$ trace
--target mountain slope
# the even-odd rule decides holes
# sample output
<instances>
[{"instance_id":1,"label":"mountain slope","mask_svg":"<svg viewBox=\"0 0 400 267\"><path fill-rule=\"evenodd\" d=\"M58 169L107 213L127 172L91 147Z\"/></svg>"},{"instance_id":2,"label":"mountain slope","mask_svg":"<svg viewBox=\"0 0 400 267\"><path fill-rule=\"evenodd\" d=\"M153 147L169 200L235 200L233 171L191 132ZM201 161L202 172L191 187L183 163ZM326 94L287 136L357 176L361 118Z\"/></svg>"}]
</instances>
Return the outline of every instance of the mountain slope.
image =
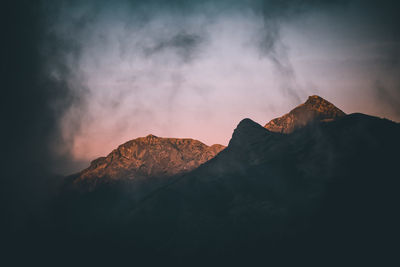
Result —
<instances>
[{"instance_id":1,"label":"mountain slope","mask_svg":"<svg viewBox=\"0 0 400 267\"><path fill-rule=\"evenodd\" d=\"M371 236L371 227L395 226L398 221L391 215L400 201L396 189L400 184L395 158L400 148L400 124L360 114L351 114L332 122L325 122L307 126L292 134L286 135L272 133L250 121L242 121L235 131L228 147L213 159L153 194L131 210L126 220L133 229L142 229L139 238L152 240L151 245L158 249L166 249L168 254L183 252L194 256L200 251L204 253L221 253L251 255L260 253L259 258L269 249L279 249L283 254L289 245L297 244L292 252L308 252L316 249L322 256L327 251L319 251L319 244L339 253L337 247L362 251L373 248L384 241L380 235ZM359 236L370 236L369 240L360 239Z\"/></svg>"},{"instance_id":2,"label":"mountain slope","mask_svg":"<svg viewBox=\"0 0 400 267\"><path fill-rule=\"evenodd\" d=\"M290 133L299 128L303 127L308 124L313 122L322 121L326 121L333 120L337 118L345 115L345 113L326 100L318 96L314 95L308 98L306 102L298 106L286 114L281 117L274 119L267 123L264 127L269 130L275 132L286 133Z\"/></svg>"}]
</instances>

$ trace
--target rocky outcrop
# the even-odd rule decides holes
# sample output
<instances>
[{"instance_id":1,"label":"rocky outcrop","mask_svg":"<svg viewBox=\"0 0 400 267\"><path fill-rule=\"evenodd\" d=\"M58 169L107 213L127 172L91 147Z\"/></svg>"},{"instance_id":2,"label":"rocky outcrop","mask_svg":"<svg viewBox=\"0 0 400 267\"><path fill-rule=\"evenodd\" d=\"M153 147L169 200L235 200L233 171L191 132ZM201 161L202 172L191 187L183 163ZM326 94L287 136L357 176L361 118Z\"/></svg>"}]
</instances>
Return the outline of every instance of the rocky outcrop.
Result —
<instances>
[{"instance_id":1,"label":"rocky outcrop","mask_svg":"<svg viewBox=\"0 0 400 267\"><path fill-rule=\"evenodd\" d=\"M129 141L121 145L107 156L99 158L91 162L89 167L78 174L77 178L74 179L74 183L78 183L82 181L88 182L91 180L97 180L101 179L106 180L128 180L137 178L170 176L189 171L194 169L205 162L209 160L226 147L218 144L208 146L197 140L191 139L163 138L152 135L145 136Z\"/></svg>"},{"instance_id":2,"label":"rocky outcrop","mask_svg":"<svg viewBox=\"0 0 400 267\"><path fill-rule=\"evenodd\" d=\"M264 127L270 131L274 132L285 133L290 133L297 129L305 126L311 123L321 121L330 121L342 116L346 115L344 112L326 100L316 95L313 95L308 98L306 102L298 106L286 114L281 117L274 119L267 123Z\"/></svg>"}]
</instances>

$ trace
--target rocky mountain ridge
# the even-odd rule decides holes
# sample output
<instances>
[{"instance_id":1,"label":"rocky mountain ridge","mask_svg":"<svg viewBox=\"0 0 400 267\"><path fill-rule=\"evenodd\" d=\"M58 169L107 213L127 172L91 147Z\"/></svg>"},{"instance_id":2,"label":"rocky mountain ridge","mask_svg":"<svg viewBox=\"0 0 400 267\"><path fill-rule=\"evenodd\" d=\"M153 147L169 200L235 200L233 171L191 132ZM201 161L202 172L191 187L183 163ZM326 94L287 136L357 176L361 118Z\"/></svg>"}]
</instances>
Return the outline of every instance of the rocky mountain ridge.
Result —
<instances>
[{"instance_id":1,"label":"rocky mountain ridge","mask_svg":"<svg viewBox=\"0 0 400 267\"><path fill-rule=\"evenodd\" d=\"M90 187L99 183L121 180L129 180L150 177L168 177L193 170L213 158L226 147L218 144L208 146L197 140L192 139L164 138L150 134L145 137L140 137L129 141L121 145L105 157L101 157L93 160L88 168L73 176L73 184L80 184L84 183L90 185ZM309 124L321 121L331 121L346 115L345 113L326 100L316 95L308 97L307 101L300 105L281 117L272 120L263 127L249 119L245 119L241 121L235 130L229 145L233 147L258 140L263 140L265 136L282 133L288 134ZM251 155L258 149L256 145L247 146L249 149L246 160L252 157ZM265 129L269 131L262 131Z\"/></svg>"},{"instance_id":2,"label":"rocky mountain ridge","mask_svg":"<svg viewBox=\"0 0 400 267\"><path fill-rule=\"evenodd\" d=\"M208 146L197 140L192 139L164 138L155 136L151 134L145 137L140 137L129 141L121 145L105 157L101 157L91 162L90 166L78 174L73 183L86 182L90 181L97 182L100 180L120 180L122 179L129 180L137 178L170 176L192 170L209 160L226 147L218 144Z\"/></svg>"},{"instance_id":3,"label":"rocky mountain ridge","mask_svg":"<svg viewBox=\"0 0 400 267\"><path fill-rule=\"evenodd\" d=\"M269 261L280 263L286 259L289 267L297 264L299 258L317 257L317 266L330 266L331 259L340 256L347 259L348 251L354 253L357 261L361 255L391 248L390 241L397 242L399 219L396 212L400 198L397 191L400 185L397 164L400 147L400 124L387 120L358 113L340 116L340 111L337 116L331 114L329 118L319 118L287 134L271 131L249 119L242 120L233 132L229 145L214 157L190 171L167 177L147 179L159 166L146 165L143 169L152 171L138 173L141 168L131 162L134 173L143 175L146 179L115 179L120 183L110 183L82 193L67 189L55 203L57 224L75 242L76 238L87 237L87 243L78 244L85 253L88 247L97 252L105 246L108 252L110 243L126 246L129 258L133 250L147 262L150 257L165 262L166 257L178 258L190 263L195 259L202 259L206 254L210 258L220 260L223 266L236 264L240 259L245 266L253 258L265 263L267 251ZM167 149L167 159L181 155L177 151L199 151L195 159L207 160L207 151L212 148L200 144L197 150L192 147L198 142L178 139L161 139L152 135L130 141L112 152L109 156L94 161L86 173L110 173L126 161L136 162L138 154L144 163L154 159L163 163L160 149ZM210 262L202 262L201 267ZM178 157L174 162L181 162Z\"/></svg>"}]
</instances>

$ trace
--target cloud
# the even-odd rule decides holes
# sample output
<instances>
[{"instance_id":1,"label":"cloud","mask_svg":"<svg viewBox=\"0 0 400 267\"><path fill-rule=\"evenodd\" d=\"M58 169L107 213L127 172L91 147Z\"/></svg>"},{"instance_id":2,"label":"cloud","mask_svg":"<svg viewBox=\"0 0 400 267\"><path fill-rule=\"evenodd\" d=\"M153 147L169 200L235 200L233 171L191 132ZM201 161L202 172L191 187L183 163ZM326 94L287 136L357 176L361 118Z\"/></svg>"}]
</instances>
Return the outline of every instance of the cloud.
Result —
<instances>
[{"instance_id":1,"label":"cloud","mask_svg":"<svg viewBox=\"0 0 400 267\"><path fill-rule=\"evenodd\" d=\"M37 76L53 85L54 98L43 94L43 99L50 109L47 113L53 121L45 143L53 145L53 152L64 160L68 158L86 161L105 154L122 142L151 132L161 136L192 137L208 143L227 143L234 127L244 117L250 117L262 124L288 110L305 99L308 94L320 93L339 105L344 98L337 97L346 91L356 95L362 87L360 83L353 85L351 78L337 80L351 72L361 76L365 75L359 64L351 68L345 64L341 68L331 64L343 55L341 49L358 38L368 44L372 38L363 36L365 29L379 28L372 31L385 42L389 32L396 31L390 18L384 18L384 31L376 22L388 8L386 2L375 11L371 9L372 3L355 1L264 1L253 1L134 1L119 1L112 3L105 1L67 1L59 2L43 1L39 8L40 20L40 39L34 40L42 54L33 62L39 62L41 73ZM317 68L309 58L319 52L323 53L328 63L319 63ZM301 25L311 18L315 19L315 25L298 27L296 34L287 30L295 25ZM398 46L394 45L391 53L384 62L393 61ZM303 37L314 32L316 36L308 45ZM329 47L323 40L332 40L338 43ZM365 49L348 48L353 55ZM338 25L339 31L331 31L328 25ZM370 56L375 57L382 48L375 48ZM357 16L365 20L357 25ZM309 61L299 60L299 53ZM332 21L325 23L331 15Z\"/></svg>"},{"instance_id":2,"label":"cloud","mask_svg":"<svg viewBox=\"0 0 400 267\"><path fill-rule=\"evenodd\" d=\"M181 32L171 37L166 40L162 40L155 44L151 47L144 47L144 53L146 57L150 57L155 54L164 52L167 50L173 50L182 61L182 62L186 62L190 61L193 57L196 49L199 45L201 41L201 36L193 34L186 34L185 32Z\"/></svg>"},{"instance_id":3,"label":"cloud","mask_svg":"<svg viewBox=\"0 0 400 267\"><path fill-rule=\"evenodd\" d=\"M381 80L376 80L373 87L377 98L379 103L383 105L387 105L391 111L395 113L398 116L400 116L400 84L397 84L397 87L389 87L384 85Z\"/></svg>"}]
</instances>

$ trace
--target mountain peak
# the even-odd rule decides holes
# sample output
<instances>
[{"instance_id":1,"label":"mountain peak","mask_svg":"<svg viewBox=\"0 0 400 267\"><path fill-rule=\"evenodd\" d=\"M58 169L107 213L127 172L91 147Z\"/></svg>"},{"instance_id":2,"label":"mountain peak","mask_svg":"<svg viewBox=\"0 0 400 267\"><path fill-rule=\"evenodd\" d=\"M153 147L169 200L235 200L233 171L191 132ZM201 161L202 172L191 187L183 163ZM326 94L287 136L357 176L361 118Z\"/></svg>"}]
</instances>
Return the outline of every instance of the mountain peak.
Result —
<instances>
[{"instance_id":1,"label":"mountain peak","mask_svg":"<svg viewBox=\"0 0 400 267\"><path fill-rule=\"evenodd\" d=\"M303 105L307 106L310 108L317 110L321 113L328 113L334 111L341 113L343 113L343 115L345 115L344 112L343 112L331 103L323 98L317 95L311 95L313 96L309 96L307 100Z\"/></svg>"},{"instance_id":2,"label":"mountain peak","mask_svg":"<svg viewBox=\"0 0 400 267\"><path fill-rule=\"evenodd\" d=\"M79 173L75 183L92 181L92 184L96 184L101 179L106 182L112 180L126 180L138 178L171 176L177 174L189 171L196 168L213 157L226 147L219 145L208 146L198 140L190 139L168 138L159 137L150 134L145 137L140 137L129 141L119 146L108 155L94 160L88 168Z\"/></svg>"},{"instance_id":3,"label":"mountain peak","mask_svg":"<svg viewBox=\"0 0 400 267\"><path fill-rule=\"evenodd\" d=\"M275 132L290 133L299 128L303 127L308 124L317 121L328 121L333 120L339 117L346 115L344 112L325 99L317 95L309 96L305 103L298 106L286 114L281 117L274 119L267 123L264 127L269 130Z\"/></svg>"},{"instance_id":4,"label":"mountain peak","mask_svg":"<svg viewBox=\"0 0 400 267\"><path fill-rule=\"evenodd\" d=\"M241 120L238 125L236 129L236 130L244 128L253 127L258 127L262 126L252 120L248 118L244 118L246 119Z\"/></svg>"},{"instance_id":5,"label":"mountain peak","mask_svg":"<svg viewBox=\"0 0 400 267\"><path fill-rule=\"evenodd\" d=\"M246 143L251 142L254 140L258 140L262 137L268 135L268 131L263 127L259 124L250 119L246 118L241 121L240 122L236 128L229 143L229 146L234 145L242 145Z\"/></svg>"},{"instance_id":6,"label":"mountain peak","mask_svg":"<svg viewBox=\"0 0 400 267\"><path fill-rule=\"evenodd\" d=\"M313 95L309 96L306 102L305 103L305 104L310 103L317 101L323 101L328 102L328 101L321 97L317 95Z\"/></svg>"}]
</instances>

